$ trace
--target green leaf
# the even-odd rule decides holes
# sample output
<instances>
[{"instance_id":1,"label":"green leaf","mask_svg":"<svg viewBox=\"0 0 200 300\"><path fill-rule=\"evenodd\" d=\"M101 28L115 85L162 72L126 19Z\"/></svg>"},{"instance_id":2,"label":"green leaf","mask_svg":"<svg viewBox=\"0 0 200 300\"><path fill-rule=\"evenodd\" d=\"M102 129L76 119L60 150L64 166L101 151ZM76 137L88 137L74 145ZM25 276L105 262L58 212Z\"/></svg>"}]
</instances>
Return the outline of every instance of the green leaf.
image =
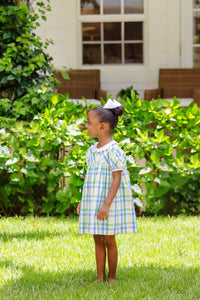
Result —
<instances>
[{"instance_id":1,"label":"green leaf","mask_svg":"<svg viewBox=\"0 0 200 300\"><path fill-rule=\"evenodd\" d=\"M18 158L14 157L6 161L5 165L8 166L16 163L20 160Z\"/></svg>"},{"instance_id":2,"label":"green leaf","mask_svg":"<svg viewBox=\"0 0 200 300\"><path fill-rule=\"evenodd\" d=\"M170 172L174 170L168 166L170 165L167 164L163 161L162 161L158 163L159 170L160 169L163 171L170 171Z\"/></svg>"},{"instance_id":3,"label":"green leaf","mask_svg":"<svg viewBox=\"0 0 200 300\"><path fill-rule=\"evenodd\" d=\"M148 167L144 167L146 168L141 169L139 173L139 175L143 175L151 172L152 170L152 168Z\"/></svg>"},{"instance_id":4,"label":"green leaf","mask_svg":"<svg viewBox=\"0 0 200 300\"><path fill-rule=\"evenodd\" d=\"M29 152L25 154L25 158L27 161L34 162L39 162L39 158L38 160L31 152Z\"/></svg>"},{"instance_id":5,"label":"green leaf","mask_svg":"<svg viewBox=\"0 0 200 300\"><path fill-rule=\"evenodd\" d=\"M133 189L135 193L136 192L138 194L142 194L142 191L139 185L135 184L132 186L131 185L132 189L132 191Z\"/></svg>"},{"instance_id":6,"label":"green leaf","mask_svg":"<svg viewBox=\"0 0 200 300\"><path fill-rule=\"evenodd\" d=\"M160 156L158 151L155 151L151 153L151 158L154 163L158 163L160 160Z\"/></svg>"},{"instance_id":7,"label":"green leaf","mask_svg":"<svg viewBox=\"0 0 200 300\"><path fill-rule=\"evenodd\" d=\"M43 204L42 211L45 213L49 213L53 210L54 206L55 205L51 202L46 202L48 203Z\"/></svg>"},{"instance_id":8,"label":"green leaf","mask_svg":"<svg viewBox=\"0 0 200 300\"><path fill-rule=\"evenodd\" d=\"M0 72L3 72L5 70L6 66L2 64L1 63L1 58L0 60Z\"/></svg>"},{"instance_id":9,"label":"green leaf","mask_svg":"<svg viewBox=\"0 0 200 300\"><path fill-rule=\"evenodd\" d=\"M66 71L62 71L61 73L64 79L69 80L70 79L69 75Z\"/></svg>"},{"instance_id":10,"label":"green leaf","mask_svg":"<svg viewBox=\"0 0 200 300\"><path fill-rule=\"evenodd\" d=\"M52 98L52 102L54 106L55 105L58 103L58 95L54 95Z\"/></svg>"},{"instance_id":11,"label":"green leaf","mask_svg":"<svg viewBox=\"0 0 200 300\"><path fill-rule=\"evenodd\" d=\"M41 100L39 98L33 97L31 101L33 103L31 104L36 104L40 103Z\"/></svg>"},{"instance_id":12,"label":"green leaf","mask_svg":"<svg viewBox=\"0 0 200 300\"><path fill-rule=\"evenodd\" d=\"M66 211L68 209L69 209L70 206L68 202L61 202L63 203L58 203L56 206L56 213L62 213Z\"/></svg>"},{"instance_id":13,"label":"green leaf","mask_svg":"<svg viewBox=\"0 0 200 300\"><path fill-rule=\"evenodd\" d=\"M21 178L20 177L17 173L12 174L10 176L10 180L14 182L19 182Z\"/></svg>"},{"instance_id":14,"label":"green leaf","mask_svg":"<svg viewBox=\"0 0 200 300\"><path fill-rule=\"evenodd\" d=\"M132 166L136 166L136 163L134 157L130 155L129 155L125 158L127 158L127 160L131 165Z\"/></svg>"}]
</instances>

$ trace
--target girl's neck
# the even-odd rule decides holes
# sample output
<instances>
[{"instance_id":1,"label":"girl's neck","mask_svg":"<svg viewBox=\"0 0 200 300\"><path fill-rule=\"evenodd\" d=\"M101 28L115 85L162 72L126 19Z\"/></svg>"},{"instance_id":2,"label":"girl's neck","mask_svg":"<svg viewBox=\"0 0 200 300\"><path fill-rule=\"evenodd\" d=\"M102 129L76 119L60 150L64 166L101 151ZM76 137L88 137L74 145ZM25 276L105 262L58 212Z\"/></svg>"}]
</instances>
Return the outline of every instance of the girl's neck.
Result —
<instances>
[{"instance_id":1,"label":"girl's neck","mask_svg":"<svg viewBox=\"0 0 200 300\"><path fill-rule=\"evenodd\" d=\"M106 136L108 137L99 138L98 141L99 141L97 145L97 148L100 148L104 146L110 142L112 141L112 140L111 136Z\"/></svg>"}]
</instances>

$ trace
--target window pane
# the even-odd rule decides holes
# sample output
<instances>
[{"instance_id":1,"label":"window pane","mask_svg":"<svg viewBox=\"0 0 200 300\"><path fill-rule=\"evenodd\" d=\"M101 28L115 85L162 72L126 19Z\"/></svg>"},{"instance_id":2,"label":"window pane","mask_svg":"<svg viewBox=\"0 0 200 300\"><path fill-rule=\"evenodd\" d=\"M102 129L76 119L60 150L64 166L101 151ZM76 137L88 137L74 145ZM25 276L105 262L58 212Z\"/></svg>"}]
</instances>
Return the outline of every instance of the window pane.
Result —
<instances>
[{"instance_id":1,"label":"window pane","mask_svg":"<svg viewBox=\"0 0 200 300\"><path fill-rule=\"evenodd\" d=\"M200 48L193 48L193 67L198 68L200 68Z\"/></svg>"},{"instance_id":2,"label":"window pane","mask_svg":"<svg viewBox=\"0 0 200 300\"><path fill-rule=\"evenodd\" d=\"M200 14L199 12L195 12L197 13L194 13L194 44L200 44Z\"/></svg>"},{"instance_id":3,"label":"window pane","mask_svg":"<svg viewBox=\"0 0 200 300\"><path fill-rule=\"evenodd\" d=\"M144 12L144 0L124 0L124 13L127 14L131 14L129 13L135 14L133 13L138 14L143 14Z\"/></svg>"},{"instance_id":4,"label":"window pane","mask_svg":"<svg viewBox=\"0 0 200 300\"><path fill-rule=\"evenodd\" d=\"M142 43L138 44L140 43L136 44L125 44L125 63L143 63L143 45Z\"/></svg>"},{"instance_id":5,"label":"window pane","mask_svg":"<svg viewBox=\"0 0 200 300\"><path fill-rule=\"evenodd\" d=\"M200 0L193 0L193 7L196 8L200 8Z\"/></svg>"},{"instance_id":6,"label":"window pane","mask_svg":"<svg viewBox=\"0 0 200 300\"><path fill-rule=\"evenodd\" d=\"M121 12L121 0L103 0L103 13L106 14L120 14Z\"/></svg>"},{"instance_id":7,"label":"window pane","mask_svg":"<svg viewBox=\"0 0 200 300\"><path fill-rule=\"evenodd\" d=\"M101 64L101 46L99 45L83 45L83 64Z\"/></svg>"},{"instance_id":8,"label":"window pane","mask_svg":"<svg viewBox=\"0 0 200 300\"><path fill-rule=\"evenodd\" d=\"M105 44L104 47L104 63L107 64L120 64L122 62L121 57L121 44Z\"/></svg>"},{"instance_id":9,"label":"window pane","mask_svg":"<svg viewBox=\"0 0 200 300\"><path fill-rule=\"evenodd\" d=\"M100 41L100 23L82 23L82 33L83 41Z\"/></svg>"},{"instance_id":10,"label":"window pane","mask_svg":"<svg viewBox=\"0 0 200 300\"><path fill-rule=\"evenodd\" d=\"M100 0L81 0L81 4L80 2L81 8L81 15L94 14L100 14Z\"/></svg>"},{"instance_id":11,"label":"window pane","mask_svg":"<svg viewBox=\"0 0 200 300\"><path fill-rule=\"evenodd\" d=\"M121 23L119 22L108 22L104 23L104 40L107 41L117 41L121 40Z\"/></svg>"},{"instance_id":12,"label":"window pane","mask_svg":"<svg viewBox=\"0 0 200 300\"><path fill-rule=\"evenodd\" d=\"M143 40L143 23L141 22L125 22L125 40Z\"/></svg>"}]
</instances>

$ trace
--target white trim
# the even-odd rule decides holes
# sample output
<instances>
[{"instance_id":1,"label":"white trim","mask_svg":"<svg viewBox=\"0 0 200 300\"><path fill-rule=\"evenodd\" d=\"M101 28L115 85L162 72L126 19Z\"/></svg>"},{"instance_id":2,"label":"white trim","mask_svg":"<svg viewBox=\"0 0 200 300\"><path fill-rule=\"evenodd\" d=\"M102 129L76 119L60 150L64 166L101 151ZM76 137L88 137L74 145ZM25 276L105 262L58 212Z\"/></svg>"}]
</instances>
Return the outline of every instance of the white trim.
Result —
<instances>
[{"instance_id":1,"label":"white trim","mask_svg":"<svg viewBox=\"0 0 200 300\"><path fill-rule=\"evenodd\" d=\"M123 14L114 14L110 15L80 15L79 17L79 21L84 22L88 22L86 23L92 22L116 22L117 19L118 23L120 21L133 21L137 22L138 21L143 21L145 20L145 16L142 14L127 14L121 15ZM144 2L145 4L145 1ZM98 21L97 20L98 18Z\"/></svg>"}]
</instances>

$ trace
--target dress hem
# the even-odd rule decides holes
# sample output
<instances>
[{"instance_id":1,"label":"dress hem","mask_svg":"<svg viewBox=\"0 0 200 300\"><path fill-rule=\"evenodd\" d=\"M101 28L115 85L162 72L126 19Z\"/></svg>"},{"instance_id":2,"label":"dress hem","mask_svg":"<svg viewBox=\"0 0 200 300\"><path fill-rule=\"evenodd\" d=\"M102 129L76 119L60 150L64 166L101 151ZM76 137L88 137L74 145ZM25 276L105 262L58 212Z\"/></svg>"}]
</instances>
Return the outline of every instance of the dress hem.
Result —
<instances>
[{"instance_id":1,"label":"dress hem","mask_svg":"<svg viewBox=\"0 0 200 300\"><path fill-rule=\"evenodd\" d=\"M106 234L104 233L94 233L82 232L78 232L79 234L94 235L104 235L109 236L113 235L126 234L134 234L138 232L139 231L135 231L131 232L119 232Z\"/></svg>"}]
</instances>

